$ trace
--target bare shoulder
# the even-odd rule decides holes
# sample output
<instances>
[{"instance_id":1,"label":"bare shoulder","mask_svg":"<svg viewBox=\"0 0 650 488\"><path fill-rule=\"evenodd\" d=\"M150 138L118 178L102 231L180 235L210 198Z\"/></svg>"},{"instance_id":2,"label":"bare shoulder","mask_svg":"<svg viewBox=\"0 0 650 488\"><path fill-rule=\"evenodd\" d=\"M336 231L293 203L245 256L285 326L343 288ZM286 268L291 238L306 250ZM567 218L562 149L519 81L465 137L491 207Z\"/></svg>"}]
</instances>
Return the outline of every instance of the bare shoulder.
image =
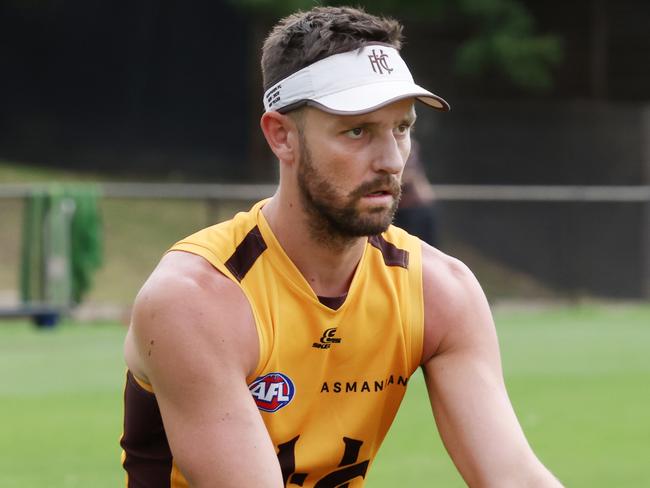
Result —
<instances>
[{"instance_id":1,"label":"bare shoulder","mask_svg":"<svg viewBox=\"0 0 650 488\"><path fill-rule=\"evenodd\" d=\"M240 288L231 280L222 274L203 258L186 252L174 251L166 254L137 295L134 305L131 323L125 345L125 355L128 366L134 374L146 380L161 367L160 363L191 359L200 367L203 358L215 358L220 361L228 361L233 367L241 367L247 376L257 365L258 349L257 333L249 303Z\"/></svg>"},{"instance_id":2,"label":"bare shoulder","mask_svg":"<svg viewBox=\"0 0 650 488\"><path fill-rule=\"evenodd\" d=\"M493 325L488 304L482 289L474 274L463 262L440 251L422 242L422 265L425 320L424 346L422 364L426 363L431 357L442 352L447 348L458 346L465 338L469 339L472 335L493 334Z\"/></svg>"}]
</instances>

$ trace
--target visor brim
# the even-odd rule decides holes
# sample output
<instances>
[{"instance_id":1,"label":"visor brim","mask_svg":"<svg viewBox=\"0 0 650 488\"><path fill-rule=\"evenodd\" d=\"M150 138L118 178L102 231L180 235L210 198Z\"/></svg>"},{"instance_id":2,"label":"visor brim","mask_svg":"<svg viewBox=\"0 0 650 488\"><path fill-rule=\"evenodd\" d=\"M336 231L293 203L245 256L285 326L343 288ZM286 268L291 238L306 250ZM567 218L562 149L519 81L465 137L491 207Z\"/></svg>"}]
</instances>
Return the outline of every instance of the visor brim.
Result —
<instances>
[{"instance_id":1,"label":"visor brim","mask_svg":"<svg viewBox=\"0 0 650 488\"><path fill-rule=\"evenodd\" d=\"M355 87L332 94L305 101L309 105L313 105L329 113L343 115L351 115L362 114L374 111L397 101L409 98L414 98L435 109L446 112L450 110L449 104L442 98L413 83L407 82L387 82Z\"/></svg>"}]
</instances>

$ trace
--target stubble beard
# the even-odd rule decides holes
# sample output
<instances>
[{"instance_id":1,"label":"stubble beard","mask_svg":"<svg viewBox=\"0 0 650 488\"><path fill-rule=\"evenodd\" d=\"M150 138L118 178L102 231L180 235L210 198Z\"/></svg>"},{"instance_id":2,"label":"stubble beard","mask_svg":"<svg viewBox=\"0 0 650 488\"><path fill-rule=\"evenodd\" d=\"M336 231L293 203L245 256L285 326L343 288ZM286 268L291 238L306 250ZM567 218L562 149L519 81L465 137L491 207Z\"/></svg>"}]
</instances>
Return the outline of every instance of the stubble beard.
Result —
<instances>
[{"instance_id":1,"label":"stubble beard","mask_svg":"<svg viewBox=\"0 0 650 488\"><path fill-rule=\"evenodd\" d=\"M345 201L338 203L341 199L334 186L319 173L313 161L305 140L301 137L301 157L297 175L299 191L302 205L307 215L307 222L312 238L321 244L333 248L344 248L350 245L360 237L377 235L385 231L392 222L399 203L401 188L396 177L386 174L370 182L363 183L345 197ZM378 189L389 187L394 200L390 208L381 207L369 208L363 215L356 206L362 197Z\"/></svg>"}]
</instances>

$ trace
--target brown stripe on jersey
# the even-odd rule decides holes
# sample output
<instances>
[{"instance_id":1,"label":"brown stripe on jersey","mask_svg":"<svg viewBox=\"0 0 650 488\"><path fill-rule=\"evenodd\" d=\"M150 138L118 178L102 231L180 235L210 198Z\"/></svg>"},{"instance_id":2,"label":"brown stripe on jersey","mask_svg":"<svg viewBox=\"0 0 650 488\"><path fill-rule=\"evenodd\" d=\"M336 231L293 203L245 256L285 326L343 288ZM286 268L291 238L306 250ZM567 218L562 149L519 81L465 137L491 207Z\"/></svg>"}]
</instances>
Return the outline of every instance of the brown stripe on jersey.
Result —
<instances>
[{"instance_id":1,"label":"brown stripe on jersey","mask_svg":"<svg viewBox=\"0 0 650 488\"><path fill-rule=\"evenodd\" d=\"M399 266L408 269L409 259L409 255L408 251L398 248L393 244L385 240L382 235L377 235L373 236L370 236L368 240L371 245L380 250L385 264L388 266Z\"/></svg>"},{"instance_id":2,"label":"brown stripe on jersey","mask_svg":"<svg viewBox=\"0 0 650 488\"><path fill-rule=\"evenodd\" d=\"M258 227L256 225L244 238L238 246L230 258L226 261L225 266L229 269L240 283L257 259L267 247L265 242Z\"/></svg>"},{"instance_id":3,"label":"brown stripe on jersey","mask_svg":"<svg viewBox=\"0 0 650 488\"><path fill-rule=\"evenodd\" d=\"M171 488L172 456L164 429L160 412L155 395L143 389L128 370L124 398L124 431L120 444L124 451L124 457L123 466L128 475L127 488Z\"/></svg>"}]
</instances>

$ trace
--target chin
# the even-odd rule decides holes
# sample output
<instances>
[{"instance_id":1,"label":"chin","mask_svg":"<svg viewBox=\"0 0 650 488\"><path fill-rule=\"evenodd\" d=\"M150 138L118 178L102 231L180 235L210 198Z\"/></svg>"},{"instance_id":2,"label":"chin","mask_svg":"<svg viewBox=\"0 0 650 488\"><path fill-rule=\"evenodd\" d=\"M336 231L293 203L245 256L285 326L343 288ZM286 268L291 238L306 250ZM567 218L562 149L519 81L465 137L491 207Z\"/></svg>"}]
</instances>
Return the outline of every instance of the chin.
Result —
<instances>
[{"instance_id":1,"label":"chin","mask_svg":"<svg viewBox=\"0 0 650 488\"><path fill-rule=\"evenodd\" d=\"M392 222L392 215L390 216L382 216L381 218L369 219L362 219L356 223L355 228L357 236L370 236L380 234L386 231Z\"/></svg>"}]
</instances>

